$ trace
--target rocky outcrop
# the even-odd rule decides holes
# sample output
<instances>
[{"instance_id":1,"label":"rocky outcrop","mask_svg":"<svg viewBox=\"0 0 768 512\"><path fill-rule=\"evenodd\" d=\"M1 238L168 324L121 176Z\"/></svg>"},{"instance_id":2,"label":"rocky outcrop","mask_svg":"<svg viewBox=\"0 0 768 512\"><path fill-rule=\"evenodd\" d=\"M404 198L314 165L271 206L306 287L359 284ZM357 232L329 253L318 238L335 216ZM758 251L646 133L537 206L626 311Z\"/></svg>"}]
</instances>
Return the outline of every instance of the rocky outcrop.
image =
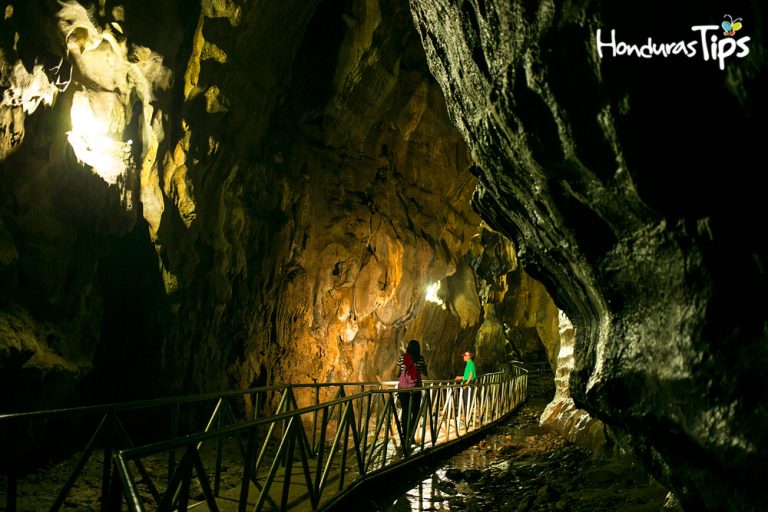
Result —
<instances>
[{"instance_id":1,"label":"rocky outcrop","mask_svg":"<svg viewBox=\"0 0 768 512\"><path fill-rule=\"evenodd\" d=\"M479 293L484 309L483 323L477 335L478 350L482 352L483 346L495 347L496 356L488 359L501 363L508 360L530 363L548 363L554 369L560 344L561 333L558 328L558 310L551 297L542 284L529 276L518 263L517 252L511 241L485 225L475 239L471 254L472 265L478 278ZM480 364L481 369L493 371L501 369L501 364L487 369Z\"/></svg>"},{"instance_id":2,"label":"rocky outcrop","mask_svg":"<svg viewBox=\"0 0 768 512\"><path fill-rule=\"evenodd\" d=\"M570 389L576 405L605 422L632 444L658 478L691 510L760 510L768 503L764 489L748 482L765 480L768 417L754 389L760 386L768 360L766 315L760 300L752 302L735 298L765 296L765 243L746 226L762 216L753 168L733 164L733 154L743 162L760 161L762 121L766 113L766 39L763 8L753 2L737 15L743 19L750 54L729 57L722 67L705 52L696 25L713 25L707 35L723 48L737 44L721 31L722 8L684 2L672 6L658 2L616 6L598 2L571 4L481 1L411 0L412 10L432 71L443 90L451 117L472 150L479 182L472 202L488 223L517 242L523 268L545 284L577 329ZM612 29L623 44L694 41L695 55L657 55L647 59L629 55L597 54L597 29L606 45ZM664 12L665 23L656 23L659 12Z\"/></svg>"},{"instance_id":3,"label":"rocky outcrop","mask_svg":"<svg viewBox=\"0 0 768 512\"><path fill-rule=\"evenodd\" d=\"M603 422L591 417L589 413L576 407L570 391L570 375L574 367L574 354L575 334L573 326L568 318L561 312L559 316L559 349L556 360L552 366L555 370L555 394L551 402L546 406L541 414L539 422L546 431L555 431L564 438L574 443L588 448L593 455L598 458L614 455L610 450L609 441Z\"/></svg>"}]
</instances>

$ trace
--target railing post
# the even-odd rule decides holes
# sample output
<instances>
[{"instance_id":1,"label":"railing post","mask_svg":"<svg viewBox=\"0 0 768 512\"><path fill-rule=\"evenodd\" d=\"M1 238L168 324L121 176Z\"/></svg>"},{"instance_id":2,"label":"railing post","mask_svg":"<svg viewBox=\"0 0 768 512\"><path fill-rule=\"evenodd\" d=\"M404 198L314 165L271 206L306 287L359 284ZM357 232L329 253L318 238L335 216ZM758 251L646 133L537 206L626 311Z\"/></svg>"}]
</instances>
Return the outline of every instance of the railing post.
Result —
<instances>
[{"instance_id":1,"label":"railing post","mask_svg":"<svg viewBox=\"0 0 768 512\"><path fill-rule=\"evenodd\" d=\"M478 385L473 382L477 382L472 380L472 383L467 386L468 392L468 406L466 422L466 432L469 432L470 428L474 429L476 420L476 415L477 395L479 390Z\"/></svg>"},{"instance_id":2,"label":"railing post","mask_svg":"<svg viewBox=\"0 0 768 512\"><path fill-rule=\"evenodd\" d=\"M7 483L6 510L9 512L16 512L17 506L18 480L18 448L20 445L20 433L21 429L18 421L12 420L8 426L6 433L6 452L8 456L6 463L8 464L7 473Z\"/></svg>"},{"instance_id":3,"label":"railing post","mask_svg":"<svg viewBox=\"0 0 768 512\"><path fill-rule=\"evenodd\" d=\"M328 418L328 409L323 407L322 413L319 438L316 456L315 492L315 495L319 498L321 490L320 484L321 480L323 460L325 452L325 442L326 426Z\"/></svg>"},{"instance_id":4,"label":"railing post","mask_svg":"<svg viewBox=\"0 0 768 512\"><path fill-rule=\"evenodd\" d=\"M362 414L363 408L363 404L362 397L356 401L358 405L358 432L362 432L363 412ZM361 384L360 389L361 396L365 391L365 386ZM366 429L367 431L367 426Z\"/></svg>"},{"instance_id":5,"label":"railing post","mask_svg":"<svg viewBox=\"0 0 768 512\"><path fill-rule=\"evenodd\" d=\"M103 451L102 481L101 486L101 510L106 511L110 510L109 504L113 446L115 439L115 412L110 412L108 422L102 439L104 444Z\"/></svg>"},{"instance_id":6,"label":"railing post","mask_svg":"<svg viewBox=\"0 0 768 512\"><path fill-rule=\"evenodd\" d=\"M238 512L245 512L248 506L248 496L255 463L257 437L256 432L258 427L254 426L247 431L248 438L244 466L243 478L241 485L240 497L238 507Z\"/></svg>"},{"instance_id":7,"label":"railing post","mask_svg":"<svg viewBox=\"0 0 768 512\"><path fill-rule=\"evenodd\" d=\"M465 404L464 405L465 399L464 387L460 385L457 387L458 397L458 408L456 420L456 433L458 438L460 435L460 429L462 418L464 418L465 418L464 410ZM464 419L465 424L466 426L466 420Z\"/></svg>"},{"instance_id":8,"label":"railing post","mask_svg":"<svg viewBox=\"0 0 768 512\"><path fill-rule=\"evenodd\" d=\"M189 503L191 482L192 478L192 470L193 466L189 458L190 451L195 449L194 445L190 444L186 449L187 451L183 457L179 469L184 472L181 476L181 482L178 497L178 506L177 510L180 512L187 512Z\"/></svg>"},{"instance_id":9,"label":"railing post","mask_svg":"<svg viewBox=\"0 0 768 512\"><path fill-rule=\"evenodd\" d=\"M387 462L387 455L389 440L389 434L391 427L392 418L391 415L396 415L396 409L394 401L394 392L384 400L386 401L382 415L382 419L384 427L384 434L382 455L383 454L381 467L385 466ZM397 429L397 420L395 417L395 429Z\"/></svg>"},{"instance_id":10,"label":"railing post","mask_svg":"<svg viewBox=\"0 0 768 512\"><path fill-rule=\"evenodd\" d=\"M367 453L368 445L368 434L370 426L371 411L373 396L375 395L369 394L364 404L365 408L365 430L363 434L361 429L362 444L362 448L363 454ZM373 446L375 446L375 438L373 441ZM361 410L361 412L361 418L363 415Z\"/></svg>"},{"instance_id":11,"label":"railing post","mask_svg":"<svg viewBox=\"0 0 768 512\"><path fill-rule=\"evenodd\" d=\"M214 477L214 482L213 493L215 497L219 495L221 476L222 456L224 445L224 437L218 437L217 440L216 457ZM217 419L217 428L221 429L223 421L223 416L224 415L220 414Z\"/></svg>"},{"instance_id":12,"label":"railing post","mask_svg":"<svg viewBox=\"0 0 768 512\"><path fill-rule=\"evenodd\" d=\"M176 438L179 434L179 425L180 405L177 401L171 408L171 438ZM174 468L176 463L175 458L175 449L172 448L169 452L168 457L168 463L167 480L170 481L173 474Z\"/></svg>"},{"instance_id":13,"label":"railing post","mask_svg":"<svg viewBox=\"0 0 768 512\"><path fill-rule=\"evenodd\" d=\"M121 481L116 462L111 462L112 470L111 483L105 509L111 512L120 512L121 508L122 489L121 485Z\"/></svg>"},{"instance_id":14,"label":"railing post","mask_svg":"<svg viewBox=\"0 0 768 512\"><path fill-rule=\"evenodd\" d=\"M301 421L300 416L296 415L290 420L285 435L288 435L288 444L286 452L286 456L284 476L283 486L281 498L281 510L287 510L288 501L293 465L293 459L297 434L299 427L298 423Z\"/></svg>"},{"instance_id":15,"label":"railing post","mask_svg":"<svg viewBox=\"0 0 768 512\"><path fill-rule=\"evenodd\" d=\"M317 439L317 426L318 410L313 411L313 426L311 446L313 455L316 455L318 448L316 443ZM319 387L317 384L317 378L313 378L314 394L314 404L315 406L319 405Z\"/></svg>"},{"instance_id":16,"label":"railing post","mask_svg":"<svg viewBox=\"0 0 768 512\"><path fill-rule=\"evenodd\" d=\"M286 386L284 393L283 401L285 405L283 412L287 412L291 410L291 399L293 396L293 388L290 384ZM290 419L284 419L282 423L282 430L281 435L285 436L288 431L290 424ZM285 459L280 463L287 466L290 462L287 463Z\"/></svg>"}]
</instances>

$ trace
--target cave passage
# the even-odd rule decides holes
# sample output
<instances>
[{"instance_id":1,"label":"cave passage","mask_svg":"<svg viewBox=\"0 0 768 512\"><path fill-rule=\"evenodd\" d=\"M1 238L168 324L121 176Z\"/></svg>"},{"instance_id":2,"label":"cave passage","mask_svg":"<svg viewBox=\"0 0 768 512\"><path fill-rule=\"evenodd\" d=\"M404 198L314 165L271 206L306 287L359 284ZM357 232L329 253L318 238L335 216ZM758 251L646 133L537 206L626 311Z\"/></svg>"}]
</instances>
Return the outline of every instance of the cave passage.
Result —
<instances>
[{"instance_id":1,"label":"cave passage","mask_svg":"<svg viewBox=\"0 0 768 512\"><path fill-rule=\"evenodd\" d=\"M451 381L464 372L463 354L471 350L479 375L538 365L550 369L555 393L538 415L539 426L608 461L630 454L669 491L665 506L687 510L749 512L768 509L768 489L751 482L768 481L768 413L761 393L768 364L768 322L763 301L768 288L766 239L754 230L764 216L760 176L752 163L762 161L768 105L766 7L759 2L539 2L519 0L288 0L277 2L202 0L0 0L0 383L0 414L244 390L289 384L384 383L397 379L397 362L412 339L419 342L430 380ZM67 445L98 429L75 421L56 429L40 426L21 432L2 426L2 454L29 451L20 472L68 458ZM520 509L554 508L567 489L540 486L515 498ZM253 396L229 407L235 419L278 411L280 399ZM178 424L156 412L160 433L183 432L212 414L199 404ZM154 422L135 415L123 423L139 443L153 434ZM198 468L193 449L177 467ZM553 457L580 457L569 444ZM517 474L506 471L501 479L512 489ZM117 452L106 450L103 476ZM5 467L5 489L14 486Z\"/></svg>"}]
</instances>

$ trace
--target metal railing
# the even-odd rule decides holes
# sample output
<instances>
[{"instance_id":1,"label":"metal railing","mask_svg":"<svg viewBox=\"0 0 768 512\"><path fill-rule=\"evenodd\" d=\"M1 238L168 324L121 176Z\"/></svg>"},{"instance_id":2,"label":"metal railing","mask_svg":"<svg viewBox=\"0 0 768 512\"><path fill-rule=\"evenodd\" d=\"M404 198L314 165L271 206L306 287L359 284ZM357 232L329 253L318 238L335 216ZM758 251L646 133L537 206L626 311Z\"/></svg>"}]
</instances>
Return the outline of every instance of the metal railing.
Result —
<instances>
[{"instance_id":1,"label":"metal railing","mask_svg":"<svg viewBox=\"0 0 768 512\"><path fill-rule=\"evenodd\" d=\"M20 475L27 460L56 458L50 446L41 453L36 450L37 446L61 444L64 437L68 452L81 453L68 470L61 486L54 494L36 495L34 508L57 511L64 507L68 497L89 464L100 464L101 476L99 483L101 510L114 509L121 500L119 481L114 470L113 457L118 450L150 442L177 438L189 434L203 432L279 413L285 406L288 393L296 404L309 405L348 394L382 387L382 383L359 383L289 384L199 395L64 409L0 415L0 473L5 473L5 479L0 479L0 503L4 502L6 512L16 511L18 507ZM170 450L164 463L164 473L170 477L177 464L176 451ZM149 421L153 428L146 428Z\"/></svg>"},{"instance_id":2,"label":"metal railing","mask_svg":"<svg viewBox=\"0 0 768 512\"><path fill-rule=\"evenodd\" d=\"M463 388L450 381L425 381L423 389L396 391L392 383L349 383L284 385L220 394L55 411L0 416L0 427L5 427L11 461L24 427L35 421L49 422L74 415L100 418L99 424L49 510L61 509L86 464L96 451L103 451L100 506L102 510L184 510L193 505L217 511L224 502L243 510L326 509L365 481L402 464L416 460L499 421L525 399L527 380L526 370L517 370L481 376L475 384ZM128 435L123 415L159 408L170 422L166 435L137 446ZM397 392L413 396L408 404L419 404L405 430L402 420L404 411L398 411ZM10 470L6 490L6 511L16 511L17 495L16 475ZM180 414L185 406L196 414ZM201 416L201 409L211 413Z\"/></svg>"},{"instance_id":3,"label":"metal railing","mask_svg":"<svg viewBox=\"0 0 768 512\"><path fill-rule=\"evenodd\" d=\"M533 362L511 361L510 363L513 368L522 368L526 370L529 374L548 373L552 373L553 369L551 365L548 361Z\"/></svg>"}]
</instances>

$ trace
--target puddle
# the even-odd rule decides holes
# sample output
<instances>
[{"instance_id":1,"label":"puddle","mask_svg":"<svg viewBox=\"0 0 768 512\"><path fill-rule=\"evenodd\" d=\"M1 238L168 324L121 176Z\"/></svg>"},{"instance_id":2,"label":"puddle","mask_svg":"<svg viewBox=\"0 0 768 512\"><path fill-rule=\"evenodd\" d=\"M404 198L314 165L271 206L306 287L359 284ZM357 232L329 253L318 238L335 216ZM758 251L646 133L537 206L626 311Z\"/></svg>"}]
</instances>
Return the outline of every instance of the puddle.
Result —
<instances>
[{"instance_id":1,"label":"puddle","mask_svg":"<svg viewBox=\"0 0 768 512\"><path fill-rule=\"evenodd\" d=\"M398 477L389 478L384 485L387 489L375 496L370 494L345 510L373 512L438 511L463 511L479 506L493 510L493 489L502 487L508 490L520 481L519 473L524 474L529 472L530 463L525 461L516 462L499 458L505 446L522 443L531 434L525 430L519 430L506 426L502 426L475 444L445 459L406 470Z\"/></svg>"}]
</instances>

